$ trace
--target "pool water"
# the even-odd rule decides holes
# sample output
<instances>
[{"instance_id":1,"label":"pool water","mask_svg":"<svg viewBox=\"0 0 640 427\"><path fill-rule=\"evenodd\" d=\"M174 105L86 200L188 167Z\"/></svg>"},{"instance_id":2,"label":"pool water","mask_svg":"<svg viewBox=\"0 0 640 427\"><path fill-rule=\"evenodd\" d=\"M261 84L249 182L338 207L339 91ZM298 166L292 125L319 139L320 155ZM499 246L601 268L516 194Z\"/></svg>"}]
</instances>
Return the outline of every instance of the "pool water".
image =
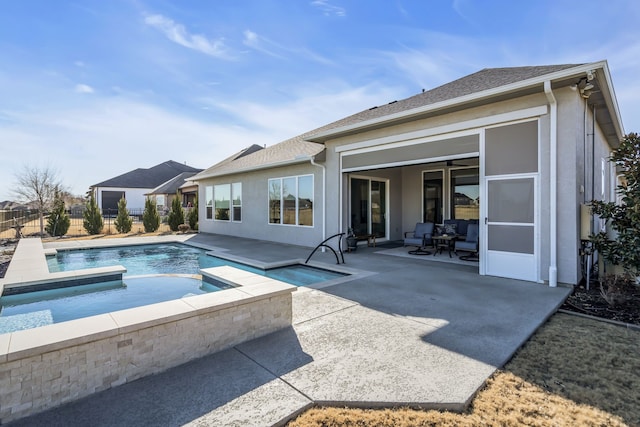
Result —
<instances>
[{"instance_id":1,"label":"pool water","mask_svg":"<svg viewBox=\"0 0 640 427\"><path fill-rule=\"evenodd\" d=\"M343 273L336 272L299 264L265 270L207 255L205 250L181 244L157 244L150 245L64 251L59 251L55 257L49 257L47 261L50 272L67 271L106 266L123 265L127 270L125 277L132 276L155 274L199 274L199 269L220 266L231 266L298 286L305 286L345 276Z\"/></svg>"},{"instance_id":2,"label":"pool water","mask_svg":"<svg viewBox=\"0 0 640 427\"><path fill-rule=\"evenodd\" d=\"M49 257L47 261L50 272L79 270L96 267L122 265L128 270L121 281L69 287L0 297L0 334L42 326L180 298L218 291L222 288L193 277L198 274L200 269L219 266L231 266L299 286L314 284L345 276L344 274L303 265L293 265L265 270L207 255L205 250L181 244L157 244L150 245L64 251L59 251L55 257Z\"/></svg>"},{"instance_id":3,"label":"pool water","mask_svg":"<svg viewBox=\"0 0 640 427\"><path fill-rule=\"evenodd\" d=\"M218 291L220 288L191 277L171 276L167 277L148 277L126 278L122 281L105 282L97 284L77 286L0 297L0 334L20 330L33 328L59 322L92 316L135 307Z\"/></svg>"}]
</instances>

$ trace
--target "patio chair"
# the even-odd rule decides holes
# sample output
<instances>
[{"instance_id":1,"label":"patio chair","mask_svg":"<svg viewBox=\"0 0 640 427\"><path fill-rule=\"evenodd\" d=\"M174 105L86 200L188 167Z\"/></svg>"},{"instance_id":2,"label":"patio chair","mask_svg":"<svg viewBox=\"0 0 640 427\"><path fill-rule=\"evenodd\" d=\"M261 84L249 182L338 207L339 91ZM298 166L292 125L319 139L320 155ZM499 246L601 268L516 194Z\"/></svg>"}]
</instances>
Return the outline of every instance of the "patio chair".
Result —
<instances>
[{"instance_id":1,"label":"patio chair","mask_svg":"<svg viewBox=\"0 0 640 427\"><path fill-rule=\"evenodd\" d=\"M466 232L466 239L455 242L454 250L457 256L458 251L469 253L463 256L459 256L460 260L475 261L479 261L478 253L479 253L479 224L468 224Z\"/></svg>"},{"instance_id":2,"label":"patio chair","mask_svg":"<svg viewBox=\"0 0 640 427\"><path fill-rule=\"evenodd\" d=\"M421 251L429 254L431 253L420 249L433 244L432 236L434 228L434 223L430 222L426 223L417 223L414 232L405 232L404 237L404 246L414 246L418 247L418 251Z\"/></svg>"}]
</instances>

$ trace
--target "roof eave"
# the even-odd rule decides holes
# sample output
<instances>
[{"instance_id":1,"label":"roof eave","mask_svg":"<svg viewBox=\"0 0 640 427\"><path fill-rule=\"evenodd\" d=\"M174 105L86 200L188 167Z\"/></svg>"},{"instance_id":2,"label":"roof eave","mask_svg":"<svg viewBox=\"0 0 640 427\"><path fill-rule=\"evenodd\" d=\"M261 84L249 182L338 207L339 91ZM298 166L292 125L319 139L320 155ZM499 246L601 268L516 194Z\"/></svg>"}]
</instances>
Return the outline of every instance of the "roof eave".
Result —
<instances>
[{"instance_id":1,"label":"roof eave","mask_svg":"<svg viewBox=\"0 0 640 427\"><path fill-rule=\"evenodd\" d=\"M207 179L219 177L239 174L261 170L287 166L309 162L313 155L305 155L284 161L246 167L227 171L215 172L215 171L208 174L201 173L190 178L192 181L197 182Z\"/></svg>"},{"instance_id":2,"label":"roof eave","mask_svg":"<svg viewBox=\"0 0 640 427\"><path fill-rule=\"evenodd\" d=\"M612 88L610 76L606 60L574 67L543 75L479 92L416 108L349 125L328 130L309 136L306 140L319 143L323 143L331 139L370 127L393 124L395 122L409 119L413 117L478 101L509 93L523 90L534 86L541 85L546 81L551 81L565 79L580 75L595 69L603 69L605 73L611 99L607 106L615 112L615 125L617 130L622 131L622 124Z\"/></svg>"}]
</instances>

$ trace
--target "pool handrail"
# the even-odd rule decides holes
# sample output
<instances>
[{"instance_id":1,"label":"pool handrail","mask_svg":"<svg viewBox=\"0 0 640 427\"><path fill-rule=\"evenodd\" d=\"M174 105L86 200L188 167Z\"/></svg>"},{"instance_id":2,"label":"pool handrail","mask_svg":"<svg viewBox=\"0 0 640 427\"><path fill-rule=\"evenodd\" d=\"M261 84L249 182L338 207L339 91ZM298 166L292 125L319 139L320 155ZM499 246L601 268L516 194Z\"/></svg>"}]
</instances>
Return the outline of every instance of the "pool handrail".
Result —
<instances>
[{"instance_id":1,"label":"pool handrail","mask_svg":"<svg viewBox=\"0 0 640 427\"><path fill-rule=\"evenodd\" d=\"M343 265L345 263L344 258L343 251L341 247L342 240L342 236L344 236L344 232L341 233L338 233L333 235L326 239L316 246L309 256L308 256L304 264L307 264L311 258L319 248L324 247L329 248L334 254L336 258L337 264L340 264L340 259L337 253L334 248L327 244L328 241L338 236L338 248Z\"/></svg>"}]
</instances>

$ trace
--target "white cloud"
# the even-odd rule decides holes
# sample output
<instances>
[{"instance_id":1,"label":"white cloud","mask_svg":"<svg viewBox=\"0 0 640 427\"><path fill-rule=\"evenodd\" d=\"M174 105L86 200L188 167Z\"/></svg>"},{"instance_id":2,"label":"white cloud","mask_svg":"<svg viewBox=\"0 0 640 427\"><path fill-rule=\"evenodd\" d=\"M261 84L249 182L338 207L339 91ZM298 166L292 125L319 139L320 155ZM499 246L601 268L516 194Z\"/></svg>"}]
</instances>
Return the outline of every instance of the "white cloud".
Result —
<instances>
[{"instance_id":1,"label":"white cloud","mask_svg":"<svg viewBox=\"0 0 640 427\"><path fill-rule=\"evenodd\" d=\"M325 16L331 16L333 15L341 17L345 17L347 13L345 8L331 4L326 0L313 0L310 4L315 7L319 8Z\"/></svg>"},{"instance_id":2,"label":"white cloud","mask_svg":"<svg viewBox=\"0 0 640 427\"><path fill-rule=\"evenodd\" d=\"M145 18L145 23L159 30L170 40L180 45L220 59L230 59L228 50L225 45L223 38L214 39L210 40L203 35L195 34L191 34L185 29L184 25L176 23L171 19L158 14L154 15L150 15Z\"/></svg>"},{"instance_id":3,"label":"white cloud","mask_svg":"<svg viewBox=\"0 0 640 427\"><path fill-rule=\"evenodd\" d=\"M287 47L273 41L250 30L245 30L244 35L243 44L255 50L276 58L285 59L289 55L295 55L304 58L326 65L333 65L334 62L306 48L301 48Z\"/></svg>"},{"instance_id":4,"label":"white cloud","mask_svg":"<svg viewBox=\"0 0 640 427\"><path fill-rule=\"evenodd\" d=\"M262 130L271 135L280 137L268 143L279 142L372 107L397 98L398 89L391 87L385 87L374 85L359 87L351 87L340 81L320 81L313 84L308 84L303 87L286 89L290 96L291 101L277 104L273 103L245 101L230 103L223 103L216 100L202 100L214 107L226 111L251 128ZM327 88L334 88L329 92Z\"/></svg>"},{"instance_id":5,"label":"white cloud","mask_svg":"<svg viewBox=\"0 0 640 427\"><path fill-rule=\"evenodd\" d=\"M172 112L150 105L119 97L114 99L91 100L82 106L66 108L60 105L41 105L42 110L23 112L3 112L8 119L10 126L0 126L0 141L7 141L11 156L0 156L0 181L6 185L0 185L0 200L11 199L10 188L15 179L14 174L25 163L47 162L60 171L60 178L74 193L83 194L90 185L140 167L150 167L168 160L183 162L195 167L206 168L251 144L269 144L279 140L268 131L236 126L232 124L208 122Z\"/></svg>"},{"instance_id":6,"label":"white cloud","mask_svg":"<svg viewBox=\"0 0 640 427\"><path fill-rule=\"evenodd\" d=\"M75 87L75 92L80 93L87 94L94 93L94 89L91 87L85 84L77 84Z\"/></svg>"},{"instance_id":7,"label":"white cloud","mask_svg":"<svg viewBox=\"0 0 640 427\"><path fill-rule=\"evenodd\" d=\"M278 49L282 49L282 47L272 42L265 38L260 36L256 33L250 30L245 30L243 44L253 49L274 57L283 58L283 56L264 46L267 44Z\"/></svg>"}]
</instances>

